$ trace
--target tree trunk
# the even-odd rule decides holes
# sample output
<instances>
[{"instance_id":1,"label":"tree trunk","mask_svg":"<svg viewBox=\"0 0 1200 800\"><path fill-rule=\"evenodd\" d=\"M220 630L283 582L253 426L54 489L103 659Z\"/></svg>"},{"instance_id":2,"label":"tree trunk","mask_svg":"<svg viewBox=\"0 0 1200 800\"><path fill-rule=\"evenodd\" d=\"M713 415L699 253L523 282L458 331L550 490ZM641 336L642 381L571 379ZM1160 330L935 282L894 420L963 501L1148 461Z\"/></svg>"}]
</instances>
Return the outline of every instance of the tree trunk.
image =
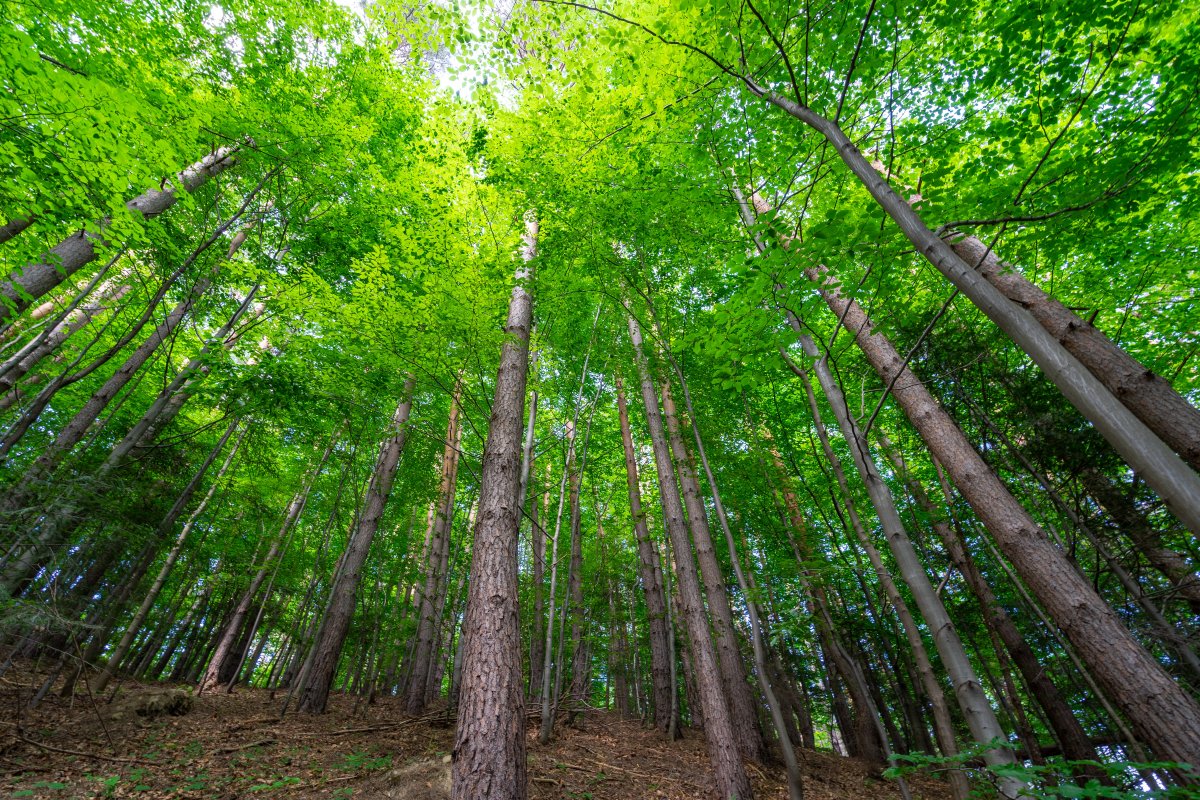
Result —
<instances>
[{"instance_id":1,"label":"tree trunk","mask_svg":"<svg viewBox=\"0 0 1200 800\"><path fill-rule=\"evenodd\" d=\"M442 475L438 504L433 520L429 559L420 606L417 634L405 704L406 712L412 716L423 712L426 706L429 677L436 654L436 637L448 587L447 568L454 507L461 431L459 423L459 389L456 385L451 405L442 462Z\"/></svg>"},{"instance_id":2,"label":"tree trunk","mask_svg":"<svg viewBox=\"0 0 1200 800\"><path fill-rule=\"evenodd\" d=\"M402 391L402 398L392 418L391 436L381 445L362 512L346 546L342 567L331 590L331 597L319 640L313 644L314 654L305 685L300 688L299 711L312 714L324 712L350 623L353 618L362 570L391 492L400 458L406 442L416 380L410 374Z\"/></svg>"},{"instance_id":3,"label":"tree trunk","mask_svg":"<svg viewBox=\"0 0 1200 800\"><path fill-rule=\"evenodd\" d=\"M820 384L848 443L853 460L874 507L884 533L902 576L931 632L942 662L950 676L958 703L975 741L981 745L1007 736L994 712L941 599L935 591L905 530L890 491L874 463L868 441L849 414L846 401L829 368L826 358L822 357L795 317L789 313L792 327L800 336L806 355L816 359L815 368ZM914 654L923 649L918 631L894 584L889 594L898 611L910 642L916 637ZM994 748L984 752L985 762L994 767L1006 767L1016 762L1013 754L1008 749ZM1012 779L1001 779L1001 793L1015 798L1022 792L1023 783ZM932 701L941 693L930 667L924 681ZM942 748L955 748L951 731L942 729L938 738ZM876 553L872 560L878 572L883 566Z\"/></svg>"},{"instance_id":4,"label":"tree trunk","mask_svg":"<svg viewBox=\"0 0 1200 800\"><path fill-rule=\"evenodd\" d=\"M105 668L98 677L92 688L96 694L103 693L158 597L178 558L195 521L203 512L235 456L249 428L245 428L219 470L206 496L184 526L167 556L154 582L145 596L141 605L126 628L122 638L110 654ZM241 422L240 418L234 418L166 517L160 524L155 539L164 538L172 528L209 468Z\"/></svg>"},{"instance_id":5,"label":"tree trunk","mask_svg":"<svg viewBox=\"0 0 1200 800\"><path fill-rule=\"evenodd\" d=\"M691 532L713 629L713 638L720 665L732 721L740 752L745 760L763 763L765 756L765 747L755 708L755 702L742 660L723 572L714 549L704 501L700 491L694 460L683 438L681 426L668 383L664 382L662 388L662 410L677 471L689 528Z\"/></svg>"},{"instance_id":6,"label":"tree trunk","mask_svg":"<svg viewBox=\"0 0 1200 800\"><path fill-rule=\"evenodd\" d=\"M850 170L923 256L1020 347L1078 410L1082 413L1159 495L1192 532L1200 535L1200 476L1189 467L1027 312L989 283L928 228L918 214L874 168L835 122L824 118L807 107L758 86L752 91L825 136Z\"/></svg>"},{"instance_id":7,"label":"tree trunk","mask_svg":"<svg viewBox=\"0 0 1200 800\"><path fill-rule=\"evenodd\" d=\"M463 664L452 771L452 797L456 800L523 800L527 795L524 697L522 693L517 551L520 509L516 507L520 476L521 427L529 362L529 336L532 319L532 298L527 289L532 279L532 262L536 253L537 222L531 211L526 218L524 265L518 268L505 331L508 337L503 345L481 471L479 510L475 530L467 605L462 634Z\"/></svg>"},{"instance_id":8,"label":"tree trunk","mask_svg":"<svg viewBox=\"0 0 1200 800\"><path fill-rule=\"evenodd\" d=\"M952 241L952 250L1012 302L1022 307L1106 388L1156 435L1194 469L1200 471L1200 411L1174 390L1168 382L1140 363L1093 325L1083 320L1057 300L1026 279L1009 265L1002 264L998 257L975 236L968 236Z\"/></svg>"},{"instance_id":9,"label":"tree trunk","mask_svg":"<svg viewBox=\"0 0 1200 800\"><path fill-rule=\"evenodd\" d=\"M266 579L270 565L278 559L290 540L290 535L306 504L309 492L337 442L340 432L331 436L324 452L317 465L309 472L300 489L289 504L279 531L273 540L267 554L235 608L221 635L198 687L199 692L209 691L219 684L228 682L228 677L221 674L230 657L237 658L236 640L250 611L256 594Z\"/></svg>"},{"instance_id":10,"label":"tree trunk","mask_svg":"<svg viewBox=\"0 0 1200 800\"><path fill-rule=\"evenodd\" d=\"M704 719L704 730L719 792L723 798L735 797L739 800L751 800L753 793L738 748L738 737L725 696L725 688L704 609L699 576L696 567L670 453L666 430L658 404L658 397L643 348L641 330L631 314L628 320L630 338L639 375L649 431L654 451L665 524L674 549L681 610L688 633L698 695Z\"/></svg>"},{"instance_id":11,"label":"tree trunk","mask_svg":"<svg viewBox=\"0 0 1200 800\"><path fill-rule=\"evenodd\" d=\"M669 733L671 722L671 698L672 694L670 654L670 631L668 625L662 573L658 552L651 540L646 520L646 515L642 508L636 457L622 380L618 376L616 380L618 408L625 459L628 493L639 559L639 572L645 600L651 655L651 682L653 698L655 727L663 734Z\"/></svg>"},{"instance_id":12,"label":"tree trunk","mask_svg":"<svg viewBox=\"0 0 1200 800\"><path fill-rule=\"evenodd\" d=\"M97 233L83 231L69 236L43 256L42 261L26 265L19 273L15 273L0 288L0 326L6 327L36 299L41 297L97 257L99 249L107 245L103 233L109 222L102 219ZM234 164L233 148L225 147L215 151L189 167L178 176L179 186L189 193ZM125 203L128 209L145 218L157 216L173 206L177 202L176 186L162 190L152 189Z\"/></svg>"},{"instance_id":13,"label":"tree trunk","mask_svg":"<svg viewBox=\"0 0 1200 800\"><path fill-rule=\"evenodd\" d=\"M899 619L916 664L922 687L932 707L936 737L943 756L952 757L958 753L954 730L940 682L935 674L918 627L891 576L860 522L840 460L833 450L807 375L803 370L798 370L822 448L842 492L848 517L860 543L864 548L882 586ZM845 400L824 359L818 358L816 368L819 382L832 408L855 459L863 482L881 479L876 469L867 476L858 462L863 460L858 453L864 443L860 431L845 413ZM969 704L983 702L987 714L992 712L968 663L965 670L967 676L952 676L957 686L960 679L976 681L969 688L964 710L964 715L969 721L978 711ZM951 770L949 775L955 798L962 800L969 794L970 786L961 770ZM886 502L890 507L888 513L894 525L899 520L890 496L885 500L870 492L873 502ZM985 739L977 738L983 733L970 726L977 741L986 743L996 736L1004 737L1002 729ZM934 595L931 602L941 603L925 577L923 587L918 577L919 588ZM807 355L812 356L815 346L807 335L801 335ZM936 624L950 624L943 608L937 620ZM925 618L929 628L937 634L935 620ZM992 713L988 724L999 730L999 724ZM916 555L909 544L908 560L916 559ZM959 642L955 656L965 655ZM957 635L951 628L950 635L956 639ZM988 751L987 756L994 758L993 751ZM873 463L869 462L868 472L873 469Z\"/></svg>"},{"instance_id":14,"label":"tree trunk","mask_svg":"<svg viewBox=\"0 0 1200 800\"><path fill-rule=\"evenodd\" d=\"M832 311L839 316L885 384L892 386L893 397L920 433L933 455L944 465L964 497L995 538L999 546L1097 678L1158 758L1200 765L1200 707L1139 644L1113 612L1011 494L973 448L955 422L927 390L886 338L873 332L873 326L858 304L827 287L822 292Z\"/></svg>"}]
</instances>

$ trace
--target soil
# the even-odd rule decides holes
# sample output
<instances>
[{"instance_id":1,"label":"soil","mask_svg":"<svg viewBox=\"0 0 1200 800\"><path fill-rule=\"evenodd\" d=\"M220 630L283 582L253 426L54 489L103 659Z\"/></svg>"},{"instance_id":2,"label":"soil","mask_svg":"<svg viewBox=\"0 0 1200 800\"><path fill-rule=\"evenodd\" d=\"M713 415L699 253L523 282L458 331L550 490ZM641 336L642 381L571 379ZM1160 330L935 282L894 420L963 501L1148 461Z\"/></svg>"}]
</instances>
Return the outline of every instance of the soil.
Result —
<instances>
[{"instance_id":1,"label":"soil","mask_svg":"<svg viewBox=\"0 0 1200 800\"><path fill-rule=\"evenodd\" d=\"M372 704L334 693L327 713L318 717L293 713L279 719L282 696L250 688L203 695L188 703L177 700L189 687L140 686L125 681L112 703L89 698L85 686L71 699L50 695L33 711L23 710L38 683L32 673L8 672L0 682L0 796L16 798L166 798L218 800L316 798L354 798L358 800L438 800L448 797L453 721L443 708L419 718L405 718L395 698L379 698ZM674 744L613 712L590 711L577 719L575 728L559 727L550 745L540 746L531 720L528 742L530 800L659 798L716 800L703 737L692 731ZM887 800L901 797L894 782L883 780L866 763L825 752L801 750L807 800ZM750 767L756 798L787 798L782 766ZM946 783L919 776L908 779L915 799L950 800ZM138 695L154 698L144 704Z\"/></svg>"}]
</instances>

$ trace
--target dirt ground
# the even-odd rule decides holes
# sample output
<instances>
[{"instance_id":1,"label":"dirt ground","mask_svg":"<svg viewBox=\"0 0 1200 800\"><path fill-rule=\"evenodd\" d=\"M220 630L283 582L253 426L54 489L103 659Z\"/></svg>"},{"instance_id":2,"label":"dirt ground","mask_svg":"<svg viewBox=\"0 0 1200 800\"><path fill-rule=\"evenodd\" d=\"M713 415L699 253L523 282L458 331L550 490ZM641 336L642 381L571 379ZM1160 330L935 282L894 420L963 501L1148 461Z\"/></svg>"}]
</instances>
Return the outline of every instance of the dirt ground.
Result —
<instances>
[{"instance_id":1,"label":"dirt ground","mask_svg":"<svg viewBox=\"0 0 1200 800\"><path fill-rule=\"evenodd\" d=\"M334 694L329 713L316 717L291 713L279 720L282 698L256 688L202 696L188 704L188 689L124 684L114 703L94 702L84 693L67 700L52 695L33 711L21 710L32 694L33 680L11 671L0 680L0 796L15 798L167 798L219 800L306 798L359 798L363 800L428 800L447 797L454 722L441 709L417 719L403 717L395 698L380 698L371 706ZM694 732L671 744L634 722L606 712L589 712L571 729L561 727L548 747L537 744L535 723L530 725L528 745L530 799L584 798L593 800L716 798L703 740ZM895 784L872 777L866 764L828 753L801 750L806 798L813 800L854 800L899 798ZM750 768L757 798L787 798L782 767ZM910 778L914 798L949 800L949 789L938 780ZM144 717L130 710L152 694L159 706L192 706L185 714Z\"/></svg>"}]
</instances>

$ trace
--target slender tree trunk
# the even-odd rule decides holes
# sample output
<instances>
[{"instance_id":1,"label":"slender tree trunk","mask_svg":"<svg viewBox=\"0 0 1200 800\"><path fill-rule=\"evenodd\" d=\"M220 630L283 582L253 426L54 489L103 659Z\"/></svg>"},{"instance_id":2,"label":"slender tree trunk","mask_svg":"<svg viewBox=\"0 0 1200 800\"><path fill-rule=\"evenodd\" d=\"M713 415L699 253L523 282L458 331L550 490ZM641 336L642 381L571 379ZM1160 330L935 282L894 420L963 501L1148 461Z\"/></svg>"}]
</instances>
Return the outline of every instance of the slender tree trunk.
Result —
<instances>
[{"instance_id":1,"label":"slender tree trunk","mask_svg":"<svg viewBox=\"0 0 1200 800\"><path fill-rule=\"evenodd\" d=\"M1086 466L1079 473L1080 481L1087 492L1099 503L1152 567L1173 584L1172 591L1189 604L1194 614L1200 611L1200 577L1184 556L1164 545L1160 533L1138 509L1130 496L1099 470L1092 466Z\"/></svg>"},{"instance_id":2,"label":"slender tree trunk","mask_svg":"<svg viewBox=\"0 0 1200 800\"><path fill-rule=\"evenodd\" d=\"M221 634L203 677L199 682L198 691L208 691L223 683L222 676L227 661L237 653L236 640L250 612L255 596L267 577L269 567L278 559L290 540L290 534L302 512L313 484L318 477L338 440L341 431L331 436L325 450L318 463L308 474L301 487L289 504L280 529L275 537L265 558L245 591Z\"/></svg>"},{"instance_id":3,"label":"slender tree trunk","mask_svg":"<svg viewBox=\"0 0 1200 800\"><path fill-rule=\"evenodd\" d=\"M196 519L204 510L234 458L249 428L245 428L218 471L207 495L184 526L167 556L154 582L145 596L141 605L126 628L125 633L110 655L106 666L93 685L93 691L98 694L104 691L121 661L124 657L157 599L179 556ZM240 418L234 418L164 520L160 523L156 538L163 538L173 527L175 522L209 468L241 422Z\"/></svg>"},{"instance_id":4,"label":"slender tree trunk","mask_svg":"<svg viewBox=\"0 0 1200 800\"><path fill-rule=\"evenodd\" d=\"M570 466L568 483L570 518L571 548L567 597L568 612L571 619L572 680L570 687L567 726L573 725L579 705L585 702L590 693L591 684L590 661L585 633L582 563L581 492L583 465L581 459Z\"/></svg>"},{"instance_id":5,"label":"slender tree trunk","mask_svg":"<svg viewBox=\"0 0 1200 800\"><path fill-rule=\"evenodd\" d=\"M0 287L0 325L7 327L35 300L48 292L97 257L99 250L106 245L104 230L108 225L108 218L101 222L98 234L84 231L69 236L43 256L40 262L28 264ZM225 147L215 151L189 167L178 176L179 187L190 193L198 187L234 164L233 148ZM156 216L173 206L177 200L176 187L172 186L163 190L152 189L125 203L128 209L145 218Z\"/></svg>"},{"instance_id":6,"label":"slender tree trunk","mask_svg":"<svg viewBox=\"0 0 1200 800\"><path fill-rule=\"evenodd\" d=\"M714 549L704 501L700 491L694 460L683 438L681 426L668 383L664 381L662 388L663 415L679 479L679 483L709 611L712 621L713 635L739 751L745 759L761 763L765 757L765 747L755 708L755 702L742 660L723 572Z\"/></svg>"},{"instance_id":7,"label":"slender tree trunk","mask_svg":"<svg viewBox=\"0 0 1200 800\"><path fill-rule=\"evenodd\" d=\"M517 555L519 512L517 508L522 419L529 362L529 334L532 321L532 298L526 286L531 283L537 236L537 217L527 214L525 262L517 271L506 327L507 339L503 346L481 472L479 509L475 532L467 604L462 636L463 664L452 772L452 797L456 800L523 800L527 795L524 697L522 693Z\"/></svg>"},{"instance_id":8,"label":"slender tree trunk","mask_svg":"<svg viewBox=\"0 0 1200 800\"><path fill-rule=\"evenodd\" d=\"M651 682L653 698L655 727L664 734L669 732L671 725L671 696L670 630L668 626L662 572L657 550L651 540L642 504L636 457L622 380L618 376L616 380L618 408L625 460L629 500L639 559L639 571L645 600L651 655Z\"/></svg>"},{"instance_id":9,"label":"slender tree trunk","mask_svg":"<svg viewBox=\"0 0 1200 800\"><path fill-rule=\"evenodd\" d=\"M533 601L533 617L531 629L528 702L532 704L535 700L538 685L536 679L540 674L542 661L544 657L545 621L545 605L544 601L546 554L546 535L540 524L538 498L534 497L530 504L531 532L531 546ZM549 492L543 492L544 501L548 504ZM534 467L531 459L530 470Z\"/></svg>"},{"instance_id":10,"label":"slender tree trunk","mask_svg":"<svg viewBox=\"0 0 1200 800\"><path fill-rule=\"evenodd\" d=\"M313 714L323 713L355 608L361 574L392 489L397 468L406 442L416 380L410 375L405 383L401 400L392 418L390 437L381 445L362 512L347 544L342 568L331 590L331 596L320 638L313 646L314 656L305 685L300 688L299 711Z\"/></svg>"},{"instance_id":11,"label":"slender tree trunk","mask_svg":"<svg viewBox=\"0 0 1200 800\"><path fill-rule=\"evenodd\" d=\"M1174 390L1168 382L1140 363L1093 325L1083 320L1057 300L1026 279L1009 265L1002 264L998 257L975 236L967 236L952 242L953 251L1007 298L1024 309L1122 403L1156 435L1194 469L1200 471L1200 411Z\"/></svg>"},{"instance_id":12,"label":"slender tree trunk","mask_svg":"<svg viewBox=\"0 0 1200 800\"><path fill-rule=\"evenodd\" d=\"M432 531L429 562L421 601L417 635L406 697L406 713L418 716L425 708L430 674L437 651L436 635L439 629L441 610L445 604L448 582L447 568L454 508L461 432L459 422L458 389L457 385L452 400L442 461L442 478Z\"/></svg>"},{"instance_id":13,"label":"slender tree trunk","mask_svg":"<svg viewBox=\"0 0 1200 800\"><path fill-rule=\"evenodd\" d=\"M726 699L724 684L704 609L699 577L693 555L670 453L667 435L658 403L658 397L643 348L641 331L636 320L629 315L629 333L640 378L642 395L656 462L664 519L675 553L681 611L688 631L695 671L696 686L704 719L704 728L718 789L722 797L751 800L753 792L738 750L738 738Z\"/></svg>"},{"instance_id":14,"label":"slender tree trunk","mask_svg":"<svg viewBox=\"0 0 1200 800\"><path fill-rule=\"evenodd\" d=\"M814 368L823 391L849 446L854 463L865 486L901 574L931 632L943 664L950 675L959 706L977 743L985 744L1007 736L994 712L941 599L935 591L905 530L891 493L874 462L868 441L849 414L846 401L828 365L795 317L789 313L792 326L801 337L801 342L807 356L816 359ZM923 645L914 622L893 583L888 593L900 616L914 653L928 669L924 682L932 702L942 694L927 659L922 659ZM1016 763L1013 754L1007 749L996 748L985 751L984 758L990 766L1003 767ZM945 729L949 721L943 718L939 727L939 742L943 748L955 748L951 730ZM1023 783L1010 779L1002 779L1001 790L1006 796L1017 797L1022 791ZM871 560L882 577L888 573L875 552ZM872 556L872 550L864 532L861 537ZM815 403L810 401L814 416L818 414Z\"/></svg>"},{"instance_id":15,"label":"slender tree trunk","mask_svg":"<svg viewBox=\"0 0 1200 800\"><path fill-rule=\"evenodd\" d=\"M49 355L54 352L75 333L92 322L95 317L119 302L130 290L131 284L127 282L128 270L105 281L95 291L95 299L85 304L80 304L70 311L43 335L36 336L24 347L12 356L0 369L0 393L5 394L6 399L21 379Z\"/></svg>"},{"instance_id":16,"label":"slender tree trunk","mask_svg":"<svg viewBox=\"0 0 1200 800\"><path fill-rule=\"evenodd\" d=\"M958 426L907 366L888 339L873 331L873 326L858 304L827 287L822 293L833 312L839 316L885 384L892 386L892 394L936 458L943 464L969 504L995 538L1004 553L1102 685L1127 716L1136 732L1154 751L1159 758L1200 765L1200 707L1139 644L1098 594L1078 573L971 446Z\"/></svg>"},{"instance_id":17,"label":"slender tree trunk","mask_svg":"<svg viewBox=\"0 0 1200 800\"><path fill-rule=\"evenodd\" d=\"M960 537L948 521L944 509L934 504L921 483L913 476L906 463L881 431L876 431L878 436L897 473L905 482L917 504L929 515L934 530L942 541L952 564L957 568L979 603L989 626L995 631L1023 678L1030 692L1046 714L1047 722L1063 749L1064 756L1073 761L1100 760L1086 732L1007 612L997 598Z\"/></svg>"},{"instance_id":18,"label":"slender tree trunk","mask_svg":"<svg viewBox=\"0 0 1200 800\"><path fill-rule=\"evenodd\" d=\"M792 100L752 84L753 92L820 133L835 148L840 158L917 249L943 275L1021 348L1056 386L1164 500L1171 509L1192 532L1200 535L1200 475L1195 472L1124 405L1026 310L1008 299L931 231L917 213L875 169L835 122ZM1190 755L1185 761L1196 763Z\"/></svg>"}]
</instances>

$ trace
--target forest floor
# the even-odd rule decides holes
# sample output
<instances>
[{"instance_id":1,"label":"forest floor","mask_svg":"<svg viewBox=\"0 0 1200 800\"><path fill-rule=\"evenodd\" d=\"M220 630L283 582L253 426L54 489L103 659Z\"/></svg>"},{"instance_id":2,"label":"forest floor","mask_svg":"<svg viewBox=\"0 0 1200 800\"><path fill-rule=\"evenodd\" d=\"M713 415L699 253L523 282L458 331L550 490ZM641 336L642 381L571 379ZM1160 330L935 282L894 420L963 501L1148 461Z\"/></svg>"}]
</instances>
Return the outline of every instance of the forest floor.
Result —
<instances>
[{"instance_id":1,"label":"forest floor","mask_svg":"<svg viewBox=\"0 0 1200 800\"><path fill-rule=\"evenodd\" d=\"M186 714L142 717L130 710L148 697L179 699L185 692L167 687L123 684L114 703L93 702L82 688L71 700L51 694L33 711L21 711L38 686L32 674L12 671L0 678L0 796L16 798L178 798L216 800L320 798L354 798L358 800L430 800L448 797L449 756L454 734L453 722L442 710L417 718L404 718L395 698L380 698L370 706L335 693L327 715L278 714L283 696L248 688L200 696ZM531 722L528 744L530 800L661 798L716 798L703 738L694 731L672 744L630 720L599 711L585 713L574 728L559 727L551 744L540 746ZM807 800L898 799L896 784L877 778L865 763L824 752L801 750ZM761 800L787 797L782 767L766 766L750 769L756 795ZM915 799L948 800L950 793L945 783L918 776L909 780Z\"/></svg>"}]
</instances>

